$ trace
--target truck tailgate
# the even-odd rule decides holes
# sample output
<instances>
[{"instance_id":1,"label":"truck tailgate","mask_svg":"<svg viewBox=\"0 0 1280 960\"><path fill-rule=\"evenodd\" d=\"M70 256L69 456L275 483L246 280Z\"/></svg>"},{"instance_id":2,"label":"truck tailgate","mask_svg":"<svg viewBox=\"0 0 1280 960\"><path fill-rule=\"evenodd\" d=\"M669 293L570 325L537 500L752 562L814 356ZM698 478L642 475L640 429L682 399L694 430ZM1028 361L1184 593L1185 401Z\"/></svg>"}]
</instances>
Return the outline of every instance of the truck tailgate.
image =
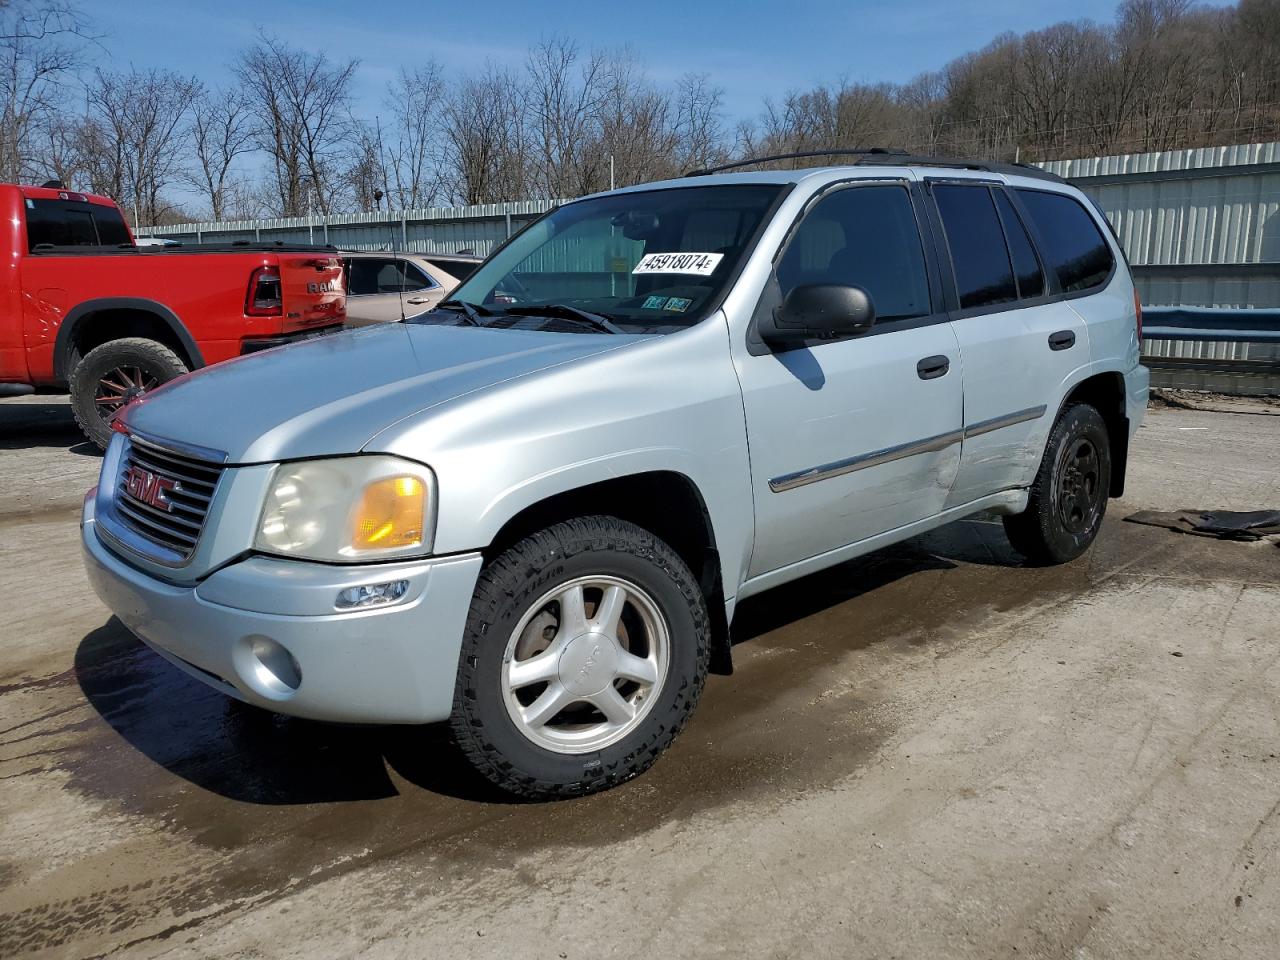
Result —
<instances>
[{"instance_id":1,"label":"truck tailgate","mask_svg":"<svg viewBox=\"0 0 1280 960\"><path fill-rule=\"evenodd\" d=\"M280 254L279 259L283 313L283 333L311 327L340 322L345 318L345 299L342 275L342 262L338 257L325 256Z\"/></svg>"}]
</instances>

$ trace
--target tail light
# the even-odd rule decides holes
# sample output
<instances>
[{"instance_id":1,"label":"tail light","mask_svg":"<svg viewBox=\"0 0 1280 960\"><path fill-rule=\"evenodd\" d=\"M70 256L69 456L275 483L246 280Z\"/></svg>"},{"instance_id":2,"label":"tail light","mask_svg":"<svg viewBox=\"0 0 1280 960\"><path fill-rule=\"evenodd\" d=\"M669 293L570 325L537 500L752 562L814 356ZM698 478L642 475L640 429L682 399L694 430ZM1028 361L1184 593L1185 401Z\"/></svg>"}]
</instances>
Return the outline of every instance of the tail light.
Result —
<instances>
[{"instance_id":1,"label":"tail light","mask_svg":"<svg viewBox=\"0 0 1280 960\"><path fill-rule=\"evenodd\" d=\"M264 266L254 270L250 278L246 303L246 314L252 316L278 316L282 314L282 296L279 269L275 266Z\"/></svg>"},{"instance_id":2,"label":"tail light","mask_svg":"<svg viewBox=\"0 0 1280 960\"><path fill-rule=\"evenodd\" d=\"M1134 293L1134 301L1136 321L1136 328L1137 342L1140 349L1142 347L1143 341L1142 308L1139 290L1135 286Z\"/></svg>"}]
</instances>

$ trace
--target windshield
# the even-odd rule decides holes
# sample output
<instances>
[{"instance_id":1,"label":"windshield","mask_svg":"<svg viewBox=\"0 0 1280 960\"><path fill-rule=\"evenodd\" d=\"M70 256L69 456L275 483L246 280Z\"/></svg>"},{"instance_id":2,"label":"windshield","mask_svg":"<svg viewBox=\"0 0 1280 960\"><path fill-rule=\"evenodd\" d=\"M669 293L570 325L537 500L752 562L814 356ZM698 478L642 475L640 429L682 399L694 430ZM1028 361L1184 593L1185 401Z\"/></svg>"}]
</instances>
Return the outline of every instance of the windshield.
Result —
<instances>
[{"instance_id":1,"label":"windshield","mask_svg":"<svg viewBox=\"0 0 1280 960\"><path fill-rule=\"evenodd\" d=\"M554 211L511 240L451 294L450 298L484 310L487 326L534 325L528 314L553 305L591 313L631 332L672 332L702 320L747 251L764 217L781 189L778 185L719 185L614 194L568 204Z\"/></svg>"}]
</instances>

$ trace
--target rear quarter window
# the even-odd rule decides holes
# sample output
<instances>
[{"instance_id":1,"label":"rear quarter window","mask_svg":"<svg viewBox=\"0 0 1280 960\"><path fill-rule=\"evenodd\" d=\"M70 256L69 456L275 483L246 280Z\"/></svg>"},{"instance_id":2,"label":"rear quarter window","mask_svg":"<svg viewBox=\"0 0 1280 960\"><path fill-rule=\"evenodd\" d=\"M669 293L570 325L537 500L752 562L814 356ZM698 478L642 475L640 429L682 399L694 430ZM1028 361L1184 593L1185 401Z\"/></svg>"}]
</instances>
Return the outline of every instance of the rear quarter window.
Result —
<instances>
[{"instance_id":1,"label":"rear quarter window","mask_svg":"<svg viewBox=\"0 0 1280 960\"><path fill-rule=\"evenodd\" d=\"M1063 292L1070 293L1091 289L1105 282L1112 272L1114 260L1111 250L1096 222L1079 201L1068 195L1019 188L1017 192L1038 234L1042 257L1050 270L1054 271Z\"/></svg>"},{"instance_id":2,"label":"rear quarter window","mask_svg":"<svg viewBox=\"0 0 1280 960\"><path fill-rule=\"evenodd\" d=\"M426 258L428 263L460 281L469 277L480 263L474 262Z\"/></svg>"}]
</instances>

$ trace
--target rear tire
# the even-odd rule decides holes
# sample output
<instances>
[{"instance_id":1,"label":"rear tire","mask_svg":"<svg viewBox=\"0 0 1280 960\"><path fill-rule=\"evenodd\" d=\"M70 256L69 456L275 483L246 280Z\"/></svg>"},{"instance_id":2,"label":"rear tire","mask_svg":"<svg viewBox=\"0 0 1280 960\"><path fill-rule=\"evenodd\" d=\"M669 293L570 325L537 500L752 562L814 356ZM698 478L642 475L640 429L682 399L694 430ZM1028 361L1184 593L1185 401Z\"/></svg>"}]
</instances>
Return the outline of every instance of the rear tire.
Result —
<instances>
[{"instance_id":1,"label":"rear tire","mask_svg":"<svg viewBox=\"0 0 1280 960\"><path fill-rule=\"evenodd\" d=\"M472 602L461 653L450 726L452 740L474 769L507 793L530 799L571 798L613 786L643 773L676 737L696 706L705 681L709 656L709 620L703 596L689 568L665 542L634 524L604 515L561 522L521 540L490 563L482 572Z\"/></svg>"},{"instance_id":2,"label":"rear tire","mask_svg":"<svg viewBox=\"0 0 1280 960\"><path fill-rule=\"evenodd\" d=\"M173 350L155 340L133 337L110 341L93 349L77 364L70 377L71 404L77 422L87 437L101 449L105 448L111 437L111 422L116 413L133 399L160 385L188 372L188 368Z\"/></svg>"},{"instance_id":3,"label":"rear tire","mask_svg":"<svg viewBox=\"0 0 1280 960\"><path fill-rule=\"evenodd\" d=\"M1086 403L1071 403L1064 408L1051 431L1037 476L1031 485L1028 506L1022 514L1003 517L1005 531L1014 549L1034 565L1053 565L1068 562L1082 555L1095 539L1104 517L1111 479L1110 443L1107 425L1097 410Z\"/></svg>"}]
</instances>

